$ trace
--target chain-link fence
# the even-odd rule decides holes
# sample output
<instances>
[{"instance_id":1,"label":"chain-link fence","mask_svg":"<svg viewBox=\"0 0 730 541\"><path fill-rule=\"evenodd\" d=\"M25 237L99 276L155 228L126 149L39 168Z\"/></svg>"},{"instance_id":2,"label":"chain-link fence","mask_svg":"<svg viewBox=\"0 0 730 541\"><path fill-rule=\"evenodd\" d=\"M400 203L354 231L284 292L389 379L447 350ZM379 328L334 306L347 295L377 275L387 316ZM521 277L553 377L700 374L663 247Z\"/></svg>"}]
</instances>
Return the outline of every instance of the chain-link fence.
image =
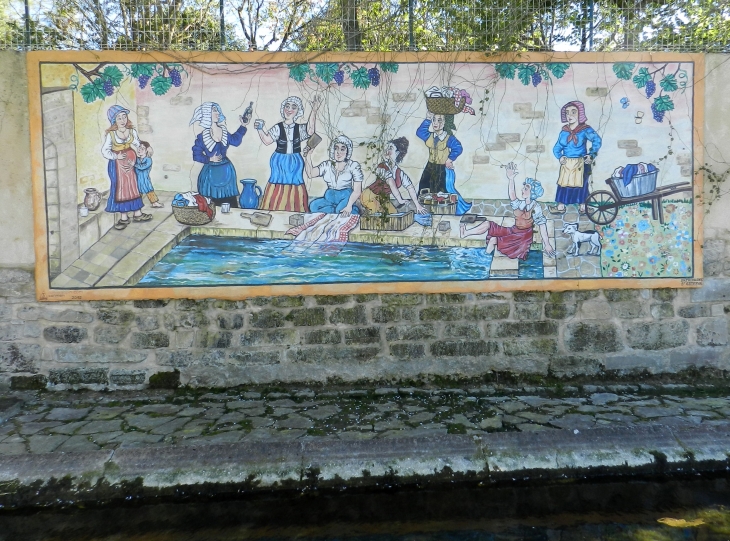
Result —
<instances>
[{"instance_id":1,"label":"chain-link fence","mask_svg":"<svg viewBox=\"0 0 730 541\"><path fill-rule=\"evenodd\" d=\"M0 0L3 16L0 22L0 49L231 50L319 50L552 51L556 50L599 51L628 50L730 52L730 4L725 0L674 0L668 3L641 0L183 0Z\"/></svg>"}]
</instances>

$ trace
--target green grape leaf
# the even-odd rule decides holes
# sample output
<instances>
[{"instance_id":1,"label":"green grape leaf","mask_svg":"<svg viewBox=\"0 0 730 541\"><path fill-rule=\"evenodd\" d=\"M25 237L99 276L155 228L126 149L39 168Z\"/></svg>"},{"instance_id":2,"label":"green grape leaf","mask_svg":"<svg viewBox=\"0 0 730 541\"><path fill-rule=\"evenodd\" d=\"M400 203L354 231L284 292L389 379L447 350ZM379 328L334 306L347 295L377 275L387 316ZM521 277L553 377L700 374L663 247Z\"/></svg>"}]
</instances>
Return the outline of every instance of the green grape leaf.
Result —
<instances>
[{"instance_id":1,"label":"green grape leaf","mask_svg":"<svg viewBox=\"0 0 730 541\"><path fill-rule=\"evenodd\" d=\"M309 65L305 64L288 64L289 72L289 77L293 79L298 82L303 82L306 78L310 71Z\"/></svg>"},{"instance_id":2,"label":"green grape leaf","mask_svg":"<svg viewBox=\"0 0 730 541\"><path fill-rule=\"evenodd\" d=\"M365 89L369 88L370 84L370 80L367 69L365 67L361 67L350 73L350 77L352 81L355 88Z\"/></svg>"},{"instance_id":3,"label":"green grape leaf","mask_svg":"<svg viewBox=\"0 0 730 541\"><path fill-rule=\"evenodd\" d=\"M133 78L137 78L142 75L145 75L149 77L153 76L154 68L154 64L142 64L136 63L138 64L132 64L131 69L131 75Z\"/></svg>"},{"instance_id":4,"label":"green grape leaf","mask_svg":"<svg viewBox=\"0 0 730 541\"><path fill-rule=\"evenodd\" d=\"M674 110L674 104L671 98L665 95L661 95L654 99L654 104L657 111L665 111L663 112Z\"/></svg>"},{"instance_id":5,"label":"green grape leaf","mask_svg":"<svg viewBox=\"0 0 730 541\"><path fill-rule=\"evenodd\" d=\"M552 73L552 75L559 79L563 77L569 68L570 67L568 63L548 63L544 66Z\"/></svg>"},{"instance_id":6,"label":"green grape leaf","mask_svg":"<svg viewBox=\"0 0 730 541\"><path fill-rule=\"evenodd\" d=\"M91 103L98 99L104 100L106 94L103 89L102 86L103 83L101 79L97 79L92 83L87 83L81 87L80 92L85 103ZM96 83L98 80L100 83L98 86Z\"/></svg>"},{"instance_id":7,"label":"green grape leaf","mask_svg":"<svg viewBox=\"0 0 730 541\"><path fill-rule=\"evenodd\" d=\"M507 79L513 80L515 76L516 65L512 63L498 63L495 65L495 69L499 77Z\"/></svg>"},{"instance_id":8,"label":"green grape leaf","mask_svg":"<svg viewBox=\"0 0 730 541\"><path fill-rule=\"evenodd\" d=\"M660 82L660 87L666 92L675 92L678 88L678 84L676 78L674 74L667 74Z\"/></svg>"},{"instance_id":9,"label":"green grape leaf","mask_svg":"<svg viewBox=\"0 0 730 541\"><path fill-rule=\"evenodd\" d=\"M523 85L528 85L531 83L531 79L534 72L535 71L533 67L529 65L520 64L517 68L518 76Z\"/></svg>"},{"instance_id":10,"label":"green grape leaf","mask_svg":"<svg viewBox=\"0 0 730 541\"><path fill-rule=\"evenodd\" d=\"M319 63L315 65L315 75L325 83L330 83L333 79L334 75L338 70L338 65L333 63Z\"/></svg>"},{"instance_id":11,"label":"green grape leaf","mask_svg":"<svg viewBox=\"0 0 730 541\"><path fill-rule=\"evenodd\" d=\"M613 70L616 76L620 79L626 80L630 80L635 67L635 63L614 63L613 66Z\"/></svg>"},{"instance_id":12,"label":"green grape leaf","mask_svg":"<svg viewBox=\"0 0 730 541\"><path fill-rule=\"evenodd\" d=\"M124 77L121 71L117 66L112 65L106 67L102 72L102 77L106 78L110 80L113 86L118 87Z\"/></svg>"},{"instance_id":13,"label":"green grape leaf","mask_svg":"<svg viewBox=\"0 0 730 541\"><path fill-rule=\"evenodd\" d=\"M651 79L648 68L643 67L639 69L638 74L633 77L633 81L637 89L643 89L646 85Z\"/></svg>"},{"instance_id":14,"label":"green grape leaf","mask_svg":"<svg viewBox=\"0 0 730 541\"><path fill-rule=\"evenodd\" d=\"M386 62L384 63L380 63L380 67L383 72L396 73L397 73L399 68L399 64L390 62Z\"/></svg>"},{"instance_id":15,"label":"green grape leaf","mask_svg":"<svg viewBox=\"0 0 730 541\"><path fill-rule=\"evenodd\" d=\"M172 85L171 78L159 75L150 80L150 85L155 95L160 96L166 94Z\"/></svg>"}]
</instances>

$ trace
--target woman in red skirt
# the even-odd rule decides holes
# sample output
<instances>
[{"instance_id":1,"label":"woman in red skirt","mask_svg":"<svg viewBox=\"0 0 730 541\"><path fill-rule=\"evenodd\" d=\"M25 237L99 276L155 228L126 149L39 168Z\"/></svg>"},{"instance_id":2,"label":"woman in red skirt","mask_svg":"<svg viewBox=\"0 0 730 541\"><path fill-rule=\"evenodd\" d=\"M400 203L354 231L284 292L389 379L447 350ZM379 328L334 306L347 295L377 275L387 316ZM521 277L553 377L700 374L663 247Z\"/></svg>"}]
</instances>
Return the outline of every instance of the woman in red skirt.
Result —
<instances>
[{"instance_id":1,"label":"woman in red skirt","mask_svg":"<svg viewBox=\"0 0 730 541\"><path fill-rule=\"evenodd\" d=\"M486 250L488 254L494 253L495 247L499 252L512 259L526 259L533 239L534 226L538 225L542 238L544 251L551 257L555 257L555 252L550 242L546 225L546 219L537 198L544 194L544 190L539 181L529 178L523 182L519 196L516 191L515 180L517 173L516 165L512 162L507 165L508 191L515 217L515 224L511 227L504 227L491 221L487 220L470 229L466 229L466 225L462 223L460 227L460 232L462 238L486 233Z\"/></svg>"}]
</instances>

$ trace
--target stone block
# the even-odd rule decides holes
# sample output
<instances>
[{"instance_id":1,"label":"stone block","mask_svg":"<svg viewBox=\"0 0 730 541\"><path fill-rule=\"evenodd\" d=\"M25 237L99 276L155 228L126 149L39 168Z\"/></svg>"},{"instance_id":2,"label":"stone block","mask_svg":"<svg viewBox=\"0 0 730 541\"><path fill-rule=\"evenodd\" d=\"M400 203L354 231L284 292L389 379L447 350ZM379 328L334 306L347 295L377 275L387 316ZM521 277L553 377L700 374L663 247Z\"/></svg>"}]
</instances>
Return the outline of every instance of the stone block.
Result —
<instances>
[{"instance_id":1,"label":"stone block","mask_svg":"<svg viewBox=\"0 0 730 541\"><path fill-rule=\"evenodd\" d=\"M163 171L168 172L180 172L181 170L181 165L179 164L170 164L166 163L164 164L163 165Z\"/></svg>"},{"instance_id":2,"label":"stone block","mask_svg":"<svg viewBox=\"0 0 730 541\"><path fill-rule=\"evenodd\" d=\"M698 346L725 346L728 342L728 320L723 317L719 318L714 318L700 324L697 329L697 333L696 337Z\"/></svg>"},{"instance_id":3,"label":"stone block","mask_svg":"<svg viewBox=\"0 0 730 541\"><path fill-rule=\"evenodd\" d=\"M335 324L345 324L352 325L367 324L367 315L364 306L359 305L352 308L344 308L340 307L333 309L330 315L330 323Z\"/></svg>"},{"instance_id":4,"label":"stone block","mask_svg":"<svg viewBox=\"0 0 730 541\"><path fill-rule=\"evenodd\" d=\"M131 343L131 347L135 349L150 349L165 348L170 346L170 341L168 333L158 332L136 332L132 334Z\"/></svg>"},{"instance_id":5,"label":"stone block","mask_svg":"<svg viewBox=\"0 0 730 541\"><path fill-rule=\"evenodd\" d=\"M48 341L60 343L80 343L88 337L88 331L84 328L72 326L52 326L44 328L43 337Z\"/></svg>"},{"instance_id":6,"label":"stone block","mask_svg":"<svg viewBox=\"0 0 730 541\"><path fill-rule=\"evenodd\" d=\"M326 319L325 309L321 306L316 308L310 308L294 309L290 311L285 318L289 322L296 326L316 326L325 325Z\"/></svg>"},{"instance_id":7,"label":"stone block","mask_svg":"<svg viewBox=\"0 0 730 541\"><path fill-rule=\"evenodd\" d=\"M692 289L690 293L690 298L692 303L699 302L730 301L730 278L705 278L702 288Z\"/></svg>"},{"instance_id":8,"label":"stone block","mask_svg":"<svg viewBox=\"0 0 730 541\"><path fill-rule=\"evenodd\" d=\"M624 301L626 302L620 302L612 303L611 306L613 313L616 317L623 319L634 319L646 317L645 304L637 302Z\"/></svg>"},{"instance_id":9,"label":"stone block","mask_svg":"<svg viewBox=\"0 0 730 541\"><path fill-rule=\"evenodd\" d=\"M557 323L553 321L522 321L518 322L501 322L492 324L492 333L493 337L502 338L532 337L539 336L557 336L559 327Z\"/></svg>"},{"instance_id":10,"label":"stone block","mask_svg":"<svg viewBox=\"0 0 730 541\"><path fill-rule=\"evenodd\" d=\"M0 341L12 341L17 340L22 338L24 334L24 328L27 324L7 324L5 325L0 325ZM32 323L28 323L27 325L32 325Z\"/></svg>"},{"instance_id":11,"label":"stone block","mask_svg":"<svg viewBox=\"0 0 730 541\"><path fill-rule=\"evenodd\" d=\"M572 317L575 315L577 307L575 304L568 304L546 303L544 309L546 318L553 319L564 319Z\"/></svg>"},{"instance_id":12,"label":"stone block","mask_svg":"<svg viewBox=\"0 0 730 541\"><path fill-rule=\"evenodd\" d=\"M135 313L129 310L107 309L102 309L97 312L97 317L101 322L113 325L127 325L132 323L135 318Z\"/></svg>"},{"instance_id":13,"label":"stone block","mask_svg":"<svg viewBox=\"0 0 730 541\"><path fill-rule=\"evenodd\" d=\"M344 333L345 344L349 345L354 344L361 344L380 343L380 331L379 327L365 327L363 328L346 329Z\"/></svg>"},{"instance_id":14,"label":"stone block","mask_svg":"<svg viewBox=\"0 0 730 541\"><path fill-rule=\"evenodd\" d=\"M569 351L578 352L587 352L600 353L620 351L623 347L620 339L618 330L614 324L609 322L578 322L568 324L565 330L565 346Z\"/></svg>"},{"instance_id":15,"label":"stone block","mask_svg":"<svg viewBox=\"0 0 730 541\"><path fill-rule=\"evenodd\" d=\"M150 331L155 330L159 328L159 318L155 315L149 315L145 314L143 315L138 315L135 322L138 330L143 331Z\"/></svg>"},{"instance_id":16,"label":"stone block","mask_svg":"<svg viewBox=\"0 0 730 541\"><path fill-rule=\"evenodd\" d=\"M544 118L546 112L542 111L524 111L526 112L521 112L520 115L521 119L540 119Z\"/></svg>"},{"instance_id":17,"label":"stone block","mask_svg":"<svg viewBox=\"0 0 730 541\"><path fill-rule=\"evenodd\" d=\"M174 106L180 105L185 106L192 105L192 96L186 96L179 94L170 99L170 104Z\"/></svg>"},{"instance_id":18,"label":"stone block","mask_svg":"<svg viewBox=\"0 0 730 541\"><path fill-rule=\"evenodd\" d=\"M302 296L286 296L282 297L273 297L270 302L271 306L279 308L288 308L304 306L305 302L305 298Z\"/></svg>"},{"instance_id":19,"label":"stone block","mask_svg":"<svg viewBox=\"0 0 730 541\"><path fill-rule=\"evenodd\" d=\"M358 347L354 346L334 346L328 347L316 346L309 348L310 347L295 348L288 350L286 354L288 361L299 363L315 363L318 365L329 362L345 362L349 363L370 361L381 354L381 350L380 346L362 346Z\"/></svg>"},{"instance_id":20,"label":"stone block","mask_svg":"<svg viewBox=\"0 0 730 541\"><path fill-rule=\"evenodd\" d=\"M296 329L276 329L274 330L250 330L245 332L241 335L240 346L279 345L291 345L299 342L299 335Z\"/></svg>"},{"instance_id":21,"label":"stone block","mask_svg":"<svg viewBox=\"0 0 730 541\"><path fill-rule=\"evenodd\" d=\"M180 386L180 371L176 369L177 370L158 372L151 375L149 379L149 388L154 389L174 389Z\"/></svg>"},{"instance_id":22,"label":"stone block","mask_svg":"<svg viewBox=\"0 0 730 541\"><path fill-rule=\"evenodd\" d=\"M49 381L53 384L66 384L70 385L79 384L107 384L108 380L107 369L99 368L66 368L62 369L51 369L49 375Z\"/></svg>"},{"instance_id":23,"label":"stone block","mask_svg":"<svg viewBox=\"0 0 730 541\"><path fill-rule=\"evenodd\" d=\"M606 97L608 94L608 87L586 87L586 95L589 97Z\"/></svg>"},{"instance_id":24,"label":"stone block","mask_svg":"<svg viewBox=\"0 0 730 541\"><path fill-rule=\"evenodd\" d=\"M503 151L507 149L506 143L502 142L498 142L494 143L486 143L484 147L485 151L490 152L499 151Z\"/></svg>"},{"instance_id":25,"label":"stone block","mask_svg":"<svg viewBox=\"0 0 730 541\"><path fill-rule=\"evenodd\" d=\"M227 331L223 331L219 332L198 332L196 336L196 346L202 348L215 348L213 349L227 348L231 346L232 338L232 333Z\"/></svg>"},{"instance_id":26,"label":"stone block","mask_svg":"<svg viewBox=\"0 0 730 541\"><path fill-rule=\"evenodd\" d=\"M223 314L219 315L217 319L219 328L223 330L235 330L243 328L244 323L244 319L242 314Z\"/></svg>"},{"instance_id":27,"label":"stone block","mask_svg":"<svg viewBox=\"0 0 730 541\"><path fill-rule=\"evenodd\" d=\"M37 372L36 363L41 360L42 349L39 344L28 344L0 343L0 372Z\"/></svg>"},{"instance_id":28,"label":"stone block","mask_svg":"<svg viewBox=\"0 0 730 541\"><path fill-rule=\"evenodd\" d=\"M112 370L109 374L109 380L112 385L137 385L144 384L146 379L146 372L143 370Z\"/></svg>"},{"instance_id":29,"label":"stone block","mask_svg":"<svg viewBox=\"0 0 730 541\"><path fill-rule=\"evenodd\" d=\"M485 164L489 164L490 162L490 158L488 155L474 154L472 160L475 165Z\"/></svg>"},{"instance_id":30,"label":"stone block","mask_svg":"<svg viewBox=\"0 0 730 541\"><path fill-rule=\"evenodd\" d=\"M425 347L423 344L409 343L398 343L390 345L390 352L392 356L404 359L425 357Z\"/></svg>"},{"instance_id":31,"label":"stone block","mask_svg":"<svg viewBox=\"0 0 730 541\"><path fill-rule=\"evenodd\" d=\"M531 103L514 103L513 106L513 111L516 112L522 113L523 112L529 112L533 110L533 104Z\"/></svg>"},{"instance_id":32,"label":"stone block","mask_svg":"<svg viewBox=\"0 0 730 541\"><path fill-rule=\"evenodd\" d=\"M660 289L656 289L652 290L652 297L657 300L665 302L670 302L676 297L677 293L677 289L667 288L662 288Z\"/></svg>"},{"instance_id":33,"label":"stone block","mask_svg":"<svg viewBox=\"0 0 730 541\"><path fill-rule=\"evenodd\" d=\"M595 375L600 373L603 367L600 361L594 358L587 358L575 356L552 356L550 362L549 369L549 373L558 377L564 378L568 378L586 375Z\"/></svg>"},{"instance_id":34,"label":"stone block","mask_svg":"<svg viewBox=\"0 0 730 541\"><path fill-rule=\"evenodd\" d=\"M416 324L414 325L394 326L386 328L386 340L391 341L405 341L431 339L436 337L436 332L434 326L431 324Z\"/></svg>"},{"instance_id":35,"label":"stone block","mask_svg":"<svg viewBox=\"0 0 730 541\"><path fill-rule=\"evenodd\" d=\"M557 352L557 340L550 338L529 339L523 338L518 340L514 339L504 340L502 346L505 355L512 356L516 356L536 354L549 355Z\"/></svg>"},{"instance_id":36,"label":"stone block","mask_svg":"<svg viewBox=\"0 0 730 541\"><path fill-rule=\"evenodd\" d=\"M680 307L677 313L679 317L686 318L694 318L709 317L712 315L709 305L701 305L692 305Z\"/></svg>"},{"instance_id":37,"label":"stone block","mask_svg":"<svg viewBox=\"0 0 730 541\"><path fill-rule=\"evenodd\" d=\"M454 324L445 326L442 333L444 338L457 339L455 338L477 339L482 338L482 332L479 325L470 323L464 324Z\"/></svg>"},{"instance_id":38,"label":"stone block","mask_svg":"<svg viewBox=\"0 0 730 541\"><path fill-rule=\"evenodd\" d=\"M166 307L170 301L168 300L133 300L133 306L139 309L162 308Z\"/></svg>"},{"instance_id":39,"label":"stone block","mask_svg":"<svg viewBox=\"0 0 730 541\"><path fill-rule=\"evenodd\" d=\"M444 340L433 342L430 346L431 355L448 357L453 356L470 356L475 357L496 355L499 351L499 347L498 342L481 340Z\"/></svg>"},{"instance_id":40,"label":"stone block","mask_svg":"<svg viewBox=\"0 0 730 541\"><path fill-rule=\"evenodd\" d=\"M349 107L341 110L340 115L345 118L358 117L365 117L367 114L367 107Z\"/></svg>"},{"instance_id":41,"label":"stone block","mask_svg":"<svg viewBox=\"0 0 730 541\"><path fill-rule=\"evenodd\" d=\"M690 165L691 167L692 161L692 155L688 153L680 153L676 155L676 161L677 165Z\"/></svg>"},{"instance_id":42,"label":"stone block","mask_svg":"<svg viewBox=\"0 0 730 541\"><path fill-rule=\"evenodd\" d=\"M490 320L505 319L509 317L510 311L510 304L505 302L506 303L492 303L465 309L465 317L479 321Z\"/></svg>"},{"instance_id":43,"label":"stone block","mask_svg":"<svg viewBox=\"0 0 730 541\"><path fill-rule=\"evenodd\" d=\"M270 365L279 364L281 361L281 355L279 351L262 351L250 350L235 350L229 353L229 358L233 361L244 364L261 365Z\"/></svg>"},{"instance_id":44,"label":"stone block","mask_svg":"<svg viewBox=\"0 0 730 541\"><path fill-rule=\"evenodd\" d=\"M545 152L546 148L545 145L527 145L526 148L526 152L529 153L541 153Z\"/></svg>"},{"instance_id":45,"label":"stone block","mask_svg":"<svg viewBox=\"0 0 730 541\"><path fill-rule=\"evenodd\" d=\"M423 297L417 294L385 294L381 296L381 302L386 305L405 306L412 306L421 304Z\"/></svg>"},{"instance_id":46,"label":"stone block","mask_svg":"<svg viewBox=\"0 0 730 541\"><path fill-rule=\"evenodd\" d=\"M415 102L417 97L417 93L395 92L391 94L394 102Z\"/></svg>"},{"instance_id":47,"label":"stone block","mask_svg":"<svg viewBox=\"0 0 730 541\"><path fill-rule=\"evenodd\" d=\"M101 344L117 344L124 340L130 331L127 327L108 325L100 325L94 329L94 342Z\"/></svg>"},{"instance_id":48,"label":"stone block","mask_svg":"<svg viewBox=\"0 0 730 541\"><path fill-rule=\"evenodd\" d=\"M651 305L650 310L651 314L654 319L666 319L674 317L674 306L670 303L659 303Z\"/></svg>"},{"instance_id":49,"label":"stone block","mask_svg":"<svg viewBox=\"0 0 730 541\"><path fill-rule=\"evenodd\" d=\"M497 141L505 143L519 143L522 137L520 133L499 133L497 136Z\"/></svg>"},{"instance_id":50,"label":"stone block","mask_svg":"<svg viewBox=\"0 0 730 541\"><path fill-rule=\"evenodd\" d=\"M541 303L519 303L515 305L514 314L515 319L522 320L531 320L541 319L543 307Z\"/></svg>"},{"instance_id":51,"label":"stone block","mask_svg":"<svg viewBox=\"0 0 730 541\"><path fill-rule=\"evenodd\" d=\"M636 299L639 295L639 290L623 289L608 289L604 291L604 295L608 301L613 302L617 302L630 301Z\"/></svg>"},{"instance_id":52,"label":"stone block","mask_svg":"<svg viewBox=\"0 0 730 541\"><path fill-rule=\"evenodd\" d=\"M246 301L236 301L230 300L220 299L213 302L213 308L224 310L239 310L243 309L247 307Z\"/></svg>"},{"instance_id":53,"label":"stone block","mask_svg":"<svg viewBox=\"0 0 730 541\"><path fill-rule=\"evenodd\" d=\"M629 346L635 349L654 350L668 349L678 347L686 344L688 335L689 325L687 321L683 320L667 321L651 323L632 323L627 329L627 341Z\"/></svg>"},{"instance_id":54,"label":"stone block","mask_svg":"<svg viewBox=\"0 0 730 541\"><path fill-rule=\"evenodd\" d=\"M396 306L375 306L371 311L372 321L376 323L389 323L396 322L401 320L401 308Z\"/></svg>"},{"instance_id":55,"label":"stone block","mask_svg":"<svg viewBox=\"0 0 730 541\"><path fill-rule=\"evenodd\" d=\"M543 302L545 299L545 292L537 291L515 291L513 294L513 300L518 303L533 302Z\"/></svg>"},{"instance_id":56,"label":"stone block","mask_svg":"<svg viewBox=\"0 0 730 541\"><path fill-rule=\"evenodd\" d=\"M638 141L636 140L618 140L617 145L618 149L633 149L638 148Z\"/></svg>"},{"instance_id":57,"label":"stone block","mask_svg":"<svg viewBox=\"0 0 730 541\"><path fill-rule=\"evenodd\" d=\"M691 165L682 165L680 168L680 175L683 177L692 177L693 175L693 170Z\"/></svg>"},{"instance_id":58,"label":"stone block","mask_svg":"<svg viewBox=\"0 0 730 541\"><path fill-rule=\"evenodd\" d=\"M272 309L264 309L257 312L253 312L250 317L250 323L252 327L261 328L275 328L285 326L285 317L283 313Z\"/></svg>"},{"instance_id":59,"label":"stone block","mask_svg":"<svg viewBox=\"0 0 730 541\"><path fill-rule=\"evenodd\" d=\"M49 379L44 375L36 374L29 376L12 376L10 379L10 386L12 390L18 390L22 391L29 390L45 390Z\"/></svg>"},{"instance_id":60,"label":"stone block","mask_svg":"<svg viewBox=\"0 0 730 541\"><path fill-rule=\"evenodd\" d=\"M209 301L207 300L180 299L176 301L176 306L178 310L185 311L203 311L209 308Z\"/></svg>"},{"instance_id":61,"label":"stone block","mask_svg":"<svg viewBox=\"0 0 730 541\"><path fill-rule=\"evenodd\" d=\"M318 305L333 305L346 304L352 300L352 295L316 295L315 300Z\"/></svg>"},{"instance_id":62,"label":"stone block","mask_svg":"<svg viewBox=\"0 0 730 541\"><path fill-rule=\"evenodd\" d=\"M642 155L642 149L640 148L632 148L626 150L626 156L629 157L637 157Z\"/></svg>"},{"instance_id":63,"label":"stone block","mask_svg":"<svg viewBox=\"0 0 730 541\"><path fill-rule=\"evenodd\" d=\"M322 329L320 330L316 330L305 333L304 338L304 342L307 344L340 344L342 341L342 336L341 331L334 329Z\"/></svg>"},{"instance_id":64,"label":"stone block","mask_svg":"<svg viewBox=\"0 0 730 541\"><path fill-rule=\"evenodd\" d=\"M422 321L455 321L463 318L461 306L432 306L419 310L419 319Z\"/></svg>"},{"instance_id":65,"label":"stone block","mask_svg":"<svg viewBox=\"0 0 730 541\"><path fill-rule=\"evenodd\" d=\"M102 363L107 364L111 363L115 364L120 363L137 363L146 360L148 356L147 352L130 351L127 349L87 345L79 345L77 346L68 346L60 347L55 350L54 357L57 362L66 363Z\"/></svg>"}]
</instances>

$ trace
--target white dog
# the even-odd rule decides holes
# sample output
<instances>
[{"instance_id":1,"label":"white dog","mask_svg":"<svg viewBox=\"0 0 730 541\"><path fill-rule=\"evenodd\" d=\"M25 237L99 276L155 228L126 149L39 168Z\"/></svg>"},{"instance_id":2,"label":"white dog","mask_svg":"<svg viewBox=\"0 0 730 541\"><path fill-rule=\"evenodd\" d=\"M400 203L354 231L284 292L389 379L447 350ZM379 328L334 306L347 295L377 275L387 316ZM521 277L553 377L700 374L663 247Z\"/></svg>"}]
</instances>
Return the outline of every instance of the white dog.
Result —
<instances>
[{"instance_id":1,"label":"white dog","mask_svg":"<svg viewBox=\"0 0 730 541\"><path fill-rule=\"evenodd\" d=\"M582 232L578 230L578 223L566 223L562 231L563 233L571 236L572 242L572 246L566 253L578 257L581 243L587 242L590 244L590 248L586 255L600 255L601 251L600 235L597 231Z\"/></svg>"}]
</instances>

